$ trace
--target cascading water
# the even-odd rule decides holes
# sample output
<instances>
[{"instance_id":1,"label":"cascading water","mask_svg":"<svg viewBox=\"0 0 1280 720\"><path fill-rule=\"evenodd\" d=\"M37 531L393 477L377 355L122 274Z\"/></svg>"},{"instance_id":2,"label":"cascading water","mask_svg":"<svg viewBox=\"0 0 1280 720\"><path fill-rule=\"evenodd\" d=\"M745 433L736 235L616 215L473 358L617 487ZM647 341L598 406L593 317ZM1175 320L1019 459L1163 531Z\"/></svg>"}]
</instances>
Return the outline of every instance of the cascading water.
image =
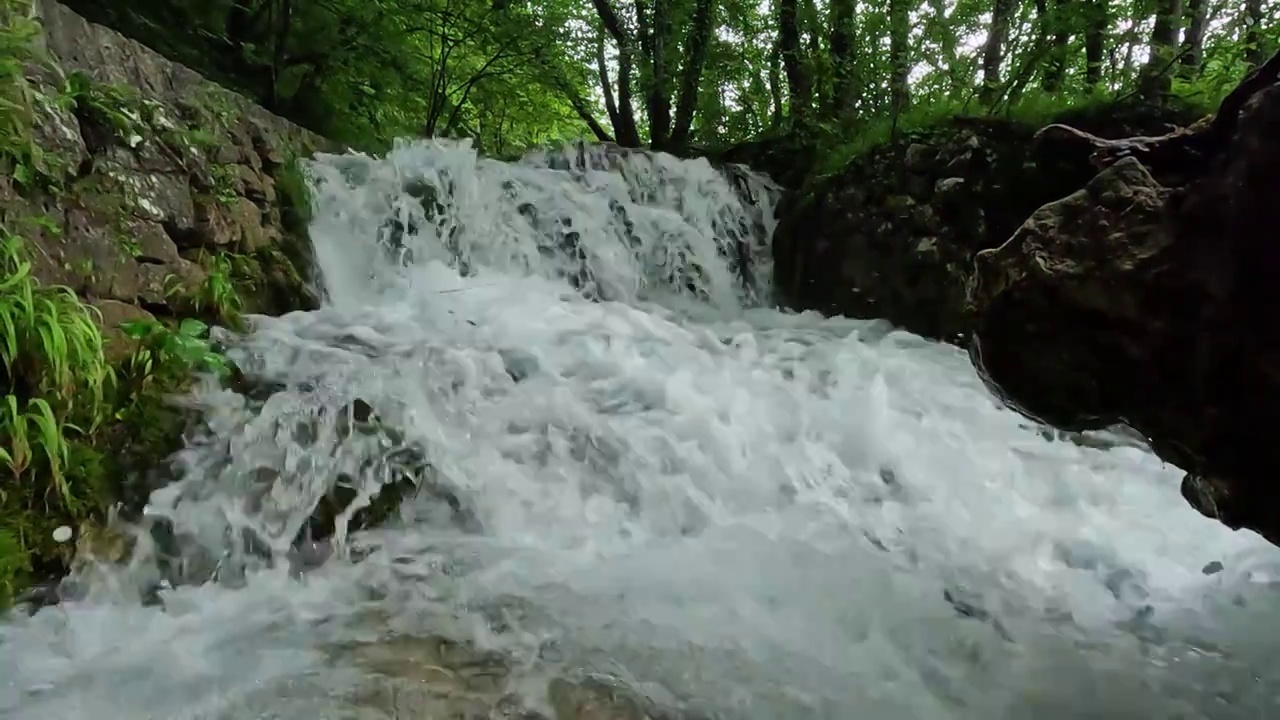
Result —
<instances>
[{"instance_id":1,"label":"cascading water","mask_svg":"<svg viewBox=\"0 0 1280 720\"><path fill-rule=\"evenodd\" d=\"M549 712L561 678L607 677L675 717L936 719L1263 718L1280 705L1271 650L1280 638L1273 581L1280 555L1253 535L1231 532L1199 516L1179 498L1177 473L1132 444L1056 440L992 400L961 352L868 322L781 313L766 306L772 191L763 181L660 155L573 151L507 164L479 159L465 144L402 144L385 158L324 156L315 163L313 240L327 304L319 311L256 319L252 333L228 339L231 355L257 383L244 396L207 382L196 396L206 426L179 458L181 480L153 495L149 517L173 531L166 565L146 532L129 567L97 571L84 598L0 624L0 715L16 718L277 718L520 717L519 711ZM379 529L347 533L351 513L408 476L423 488ZM329 515L330 556L296 561L315 529L316 509L341 486L352 504ZM143 604L139 592L165 569L178 586ZM475 653L455 663L423 638L449 638Z\"/></svg>"}]
</instances>

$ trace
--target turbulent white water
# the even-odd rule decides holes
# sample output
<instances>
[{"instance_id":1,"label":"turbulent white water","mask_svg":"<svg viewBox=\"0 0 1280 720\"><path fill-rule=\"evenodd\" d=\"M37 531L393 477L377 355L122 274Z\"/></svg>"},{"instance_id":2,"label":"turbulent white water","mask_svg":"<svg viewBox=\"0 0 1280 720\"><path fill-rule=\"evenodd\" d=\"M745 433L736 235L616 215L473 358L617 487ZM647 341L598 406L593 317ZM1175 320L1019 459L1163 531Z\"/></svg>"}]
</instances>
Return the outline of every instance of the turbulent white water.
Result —
<instances>
[{"instance_id":1,"label":"turbulent white water","mask_svg":"<svg viewBox=\"0 0 1280 720\"><path fill-rule=\"evenodd\" d=\"M144 542L132 569L107 573L86 598L0 624L0 716L15 718L355 718L395 716L363 700L371 686L390 682L342 651L353 643L438 634L500 652L511 670L506 690L538 710L549 678L605 673L687 717L924 719L1265 718L1280 709L1280 671L1269 656L1280 640L1277 552L1249 533L1234 533L1195 514L1178 495L1179 473L1132 445L1099 449L1054 439L992 400L960 351L866 322L782 313L767 307L769 191L758 179L736 188L706 163L659 156L541 156L516 165L480 160L463 144L401 145L386 158L324 157L315 165L316 215L311 229L328 304L320 311L257 319L252 334L230 340L233 358L278 391L263 403L208 384L200 394L209 430L182 455L183 479L153 496L152 508L194 546L221 558L216 581L163 591L163 606L140 605L137 586L155 571ZM324 565L300 576L226 540L248 530L279 555L287 552L318 498L341 474L373 493L409 448L426 459L430 486L382 530L354 533ZM346 434L343 409L359 398L404 436Z\"/></svg>"}]
</instances>

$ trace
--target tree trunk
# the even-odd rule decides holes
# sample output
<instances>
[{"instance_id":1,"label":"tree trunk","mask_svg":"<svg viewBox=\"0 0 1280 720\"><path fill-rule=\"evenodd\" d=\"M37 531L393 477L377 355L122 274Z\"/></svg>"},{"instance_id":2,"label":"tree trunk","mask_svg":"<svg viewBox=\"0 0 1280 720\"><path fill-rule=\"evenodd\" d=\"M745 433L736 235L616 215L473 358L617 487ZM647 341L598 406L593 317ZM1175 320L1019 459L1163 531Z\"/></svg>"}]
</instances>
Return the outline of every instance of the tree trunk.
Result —
<instances>
[{"instance_id":1,"label":"tree trunk","mask_svg":"<svg viewBox=\"0 0 1280 720\"><path fill-rule=\"evenodd\" d=\"M910 106L909 74L910 68L909 36L910 32L910 3L905 0L889 0L890 43L889 56L891 69L890 88L891 113L895 120Z\"/></svg>"},{"instance_id":2,"label":"tree trunk","mask_svg":"<svg viewBox=\"0 0 1280 720\"><path fill-rule=\"evenodd\" d=\"M634 46L629 33L621 21L609 0L593 0L593 4L605 30L613 39L619 50L616 108L616 117L611 114L611 119L614 125L614 133L618 143L626 147L639 147L641 143L635 119L632 101L631 74L633 66ZM599 46L598 67L602 84L607 87L609 80L602 46Z\"/></svg>"},{"instance_id":3,"label":"tree trunk","mask_svg":"<svg viewBox=\"0 0 1280 720\"><path fill-rule=\"evenodd\" d=\"M772 130L781 127L784 118L780 41L776 37L771 49L768 60L769 67L768 76L769 90L771 101L770 126Z\"/></svg>"},{"instance_id":4,"label":"tree trunk","mask_svg":"<svg viewBox=\"0 0 1280 720\"><path fill-rule=\"evenodd\" d=\"M1187 0L1184 15L1185 29L1183 33L1180 62L1182 74L1187 74L1199 68L1203 60L1203 42L1208 19L1208 3L1203 0Z\"/></svg>"},{"instance_id":5,"label":"tree trunk","mask_svg":"<svg viewBox=\"0 0 1280 720\"><path fill-rule=\"evenodd\" d=\"M671 136L671 144L677 148L688 143L698 103L700 84L710 44L715 15L716 4L715 0L696 0L693 16L686 43L674 124Z\"/></svg>"},{"instance_id":6,"label":"tree trunk","mask_svg":"<svg viewBox=\"0 0 1280 720\"><path fill-rule=\"evenodd\" d=\"M1264 21L1263 4L1262 0L1245 0L1245 58L1251 69L1260 66L1264 62L1266 50L1263 46L1262 33L1262 26Z\"/></svg>"},{"instance_id":7,"label":"tree trunk","mask_svg":"<svg viewBox=\"0 0 1280 720\"><path fill-rule=\"evenodd\" d=\"M980 92L980 98L984 104L989 105L997 98L1000 85L1000 67L1003 61L1004 47L1008 34L1012 15L1015 5L1014 0L993 0L992 17L982 55L982 86Z\"/></svg>"},{"instance_id":8,"label":"tree trunk","mask_svg":"<svg viewBox=\"0 0 1280 720\"><path fill-rule=\"evenodd\" d=\"M832 90L828 103L832 114L841 119L849 117L853 111L855 103L854 93L855 83L854 20L856 12L856 0L830 0L830 13L829 49L833 73Z\"/></svg>"},{"instance_id":9,"label":"tree trunk","mask_svg":"<svg viewBox=\"0 0 1280 720\"><path fill-rule=\"evenodd\" d=\"M1037 0L1037 10L1041 14L1042 28L1042 40L1045 44L1045 68L1042 74L1042 89L1049 93L1061 90L1065 77L1071 33L1067 10L1067 0L1050 0L1052 4L1046 5L1046 0Z\"/></svg>"},{"instance_id":10,"label":"tree trunk","mask_svg":"<svg viewBox=\"0 0 1280 720\"><path fill-rule=\"evenodd\" d=\"M1085 37L1086 70L1085 83L1092 92L1098 90L1102 81L1103 68L1106 61L1106 44L1110 22L1109 0L1090 0L1084 31Z\"/></svg>"},{"instance_id":11,"label":"tree trunk","mask_svg":"<svg viewBox=\"0 0 1280 720\"><path fill-rule=\"evenodd\" d=\"M661 150L667 146L671 131L670 78L668 59L670 48L669 43L672 29L670 0L652 0L651 9L644 0L638 0L635 6L644 64L647 70L645 81L646 108L648 117L650 147Z\"/></svg>"},{"instance_id":12,"label":"tree trunk","mask_svg":"<svg viewBox=\"0 0 1280 720\"><path fill-rule=\"evenodd\" d=\"M808 117L811 108L812 92L811 80L801 54L798 23L797 0L778 0L779 51L788 86L789 114L793 119L802 121Z\"/></svg>"},{"instance_id":13,"label":"tree trunk","mask_svg":"<svg viewBox=\"0 0 1280 720\"><path fill-rule=\"evenodd\" d=\"M1170 82L1170 71L1174 64L1183 13L1181 0L1156 0L1156 11L1155 20L1149 44L1149 58L1141 73L1139 81L1139 93L1149 97L1156 97L1168 92Z\"/></svg>"}]
</instances>

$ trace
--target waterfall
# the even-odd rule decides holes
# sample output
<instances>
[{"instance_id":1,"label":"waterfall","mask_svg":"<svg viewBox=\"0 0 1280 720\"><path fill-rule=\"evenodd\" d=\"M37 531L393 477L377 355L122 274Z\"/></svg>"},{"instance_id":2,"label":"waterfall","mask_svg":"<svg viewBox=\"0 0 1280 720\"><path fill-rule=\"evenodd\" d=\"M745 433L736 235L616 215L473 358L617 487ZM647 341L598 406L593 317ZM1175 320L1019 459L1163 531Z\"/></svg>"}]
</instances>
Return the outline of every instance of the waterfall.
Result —
<instances>
[{"instance_id":1,"label":"waterfall","mask_svg":"<svg viewBox=\"0 0 1280 720\"><path fill-rule=\"evenodd\" d=\"M577 145L507 163L481 158L464 142L418 141L398 144L386 157L321 155L308 167L315 198L311 229L323 308L252 320L249 332L222 338L249 382L230 389L205 378L189 398L203 421L177 459L181 477L153 494L131 564L95 572L82 598L0 622L0 714L15 718L184 718L603 717L574 711L581 693L618 697L609 717L962 719L1259 718L1276 708L1277 556L1267 543L1204 519L1179 498L1177 471L1122 437L1081 444L1057 437L1005 408L986 391L962 352L873 322L778 311L771 300L769 246L777 187L743 169L606 146Z\"/></svg>"}]
</instances>

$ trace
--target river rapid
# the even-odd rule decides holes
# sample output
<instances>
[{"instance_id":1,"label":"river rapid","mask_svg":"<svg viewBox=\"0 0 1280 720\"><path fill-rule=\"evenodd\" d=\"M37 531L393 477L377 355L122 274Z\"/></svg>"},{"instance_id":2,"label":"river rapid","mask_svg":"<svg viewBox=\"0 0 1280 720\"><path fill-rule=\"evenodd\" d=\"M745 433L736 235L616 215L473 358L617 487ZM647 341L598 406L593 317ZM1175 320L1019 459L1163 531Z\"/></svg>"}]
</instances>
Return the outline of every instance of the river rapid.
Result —
<instances>
[{"instance_id":1,"label":"river rapid","mask_svg":"<svg viewBox=\"0 0 1280 720\"><path fill-rule=\"evenodd\" d=\"M83 598L0 620L0 716L21 720L101 717L113 720L522 717L937 720L1248 719L1279 717L1280 553L1251 533L1237 533L1199 516L1178 494L1179 472L1118 433L1066 438L1005 409L983 386L963 352L873 322L786 312L774 308L768 283L775 191L766 179L665 156L576 147L506 163L480 158L465 142L403 142L385 157L319 156L309 168L314 191L312 237L324 305L320 310L253 319L250 333L223 338L259 391L239 393L206 378L191 398L204 423L177 459L177 481L155 492L131 563L86 573ZM425 488L378 528L348 533L340 514L326 555L298 560L298 539L323 496L342 483L361 502L408 472ZM207 582L179 582L141 603L169 567L147 522L173 529L180 575L205 562ZM373 409L379 430L351 433L353 406ZM581 687L615 700L573 701Z\"/></svg>"}]
</instances>

